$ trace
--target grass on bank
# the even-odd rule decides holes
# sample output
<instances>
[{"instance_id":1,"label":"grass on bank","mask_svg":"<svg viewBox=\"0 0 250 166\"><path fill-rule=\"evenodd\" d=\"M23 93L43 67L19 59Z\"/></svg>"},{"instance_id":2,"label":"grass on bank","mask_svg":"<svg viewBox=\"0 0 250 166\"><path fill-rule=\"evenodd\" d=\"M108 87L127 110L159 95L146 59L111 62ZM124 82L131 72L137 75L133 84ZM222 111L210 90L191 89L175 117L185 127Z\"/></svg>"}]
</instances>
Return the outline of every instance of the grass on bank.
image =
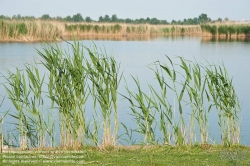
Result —
<instances>
[{"instance_id":1,"label":"grass on bank","mask_svg":"<svg viewBox=\"0 0 250 166\"><path fill-rule=\"evenodd\" d=\"M164 146L142 147L144 146L118 147L114 148L112 147L104 149L100 149L89 147L82 149L78 151L64 151L60 149L55 150L35 151L7 152L0 155L0 161L1 165L73 165L147 165L151 166L158 165L185 165L183 166L190 165L230 165L250 165L250 148L241 146L234 146L229 148L221 146L214 146L208 145L200 146L182 146L178 147Z\"/></svg>"}]
</instances>

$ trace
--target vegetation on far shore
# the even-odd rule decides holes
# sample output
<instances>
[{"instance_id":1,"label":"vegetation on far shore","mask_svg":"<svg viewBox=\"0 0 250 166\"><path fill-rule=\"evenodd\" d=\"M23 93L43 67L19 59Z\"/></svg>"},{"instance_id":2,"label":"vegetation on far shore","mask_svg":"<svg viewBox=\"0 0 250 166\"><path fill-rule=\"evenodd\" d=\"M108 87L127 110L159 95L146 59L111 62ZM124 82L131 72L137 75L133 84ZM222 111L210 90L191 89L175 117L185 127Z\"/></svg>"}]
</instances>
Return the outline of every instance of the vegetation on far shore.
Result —
<instances>
[{"instance_id":1,"label":"vegetation on far shore","mask_svg":"<svg viewBox=\"0 0 250 166\"><path fill-rule=\"evenodd\" d=\"M110 17L109 15L102 16L101 15L97 21L92 19L88 16L85 18L79 13L78 13L72 16L67 16L64 18L59 16L55 17L51 17L49 14L45 14L38 18L36 18L33 16L21 16L20 14L16 15L13 15L12 17L1 15L0 14L0 19L7 20L17 20L21 21L26 20L30 20L34 21L34 20L38 19L46 21L50 21L71 22L84 22L88 23L92 22L107 23L116 23L137 24L142 24L161 25L165 25L169 24L174 25L197 25L206 23L219 22L229 21L229 19L225 17L224 21L222 18L218 18L217 20L213 20L203 13L197 17L180 20L176 21L177 20L171 20L173 21L169 22L166 20L159 20L156 18L151 18L147 17L147 18L134 19L126 18L127 19L118 18L116 14L114 14Z\"/></svg>"},{"instance_id":2,"label":"vegetation on far shore","mask_svg":"<svg viewBox=\"0 0 250 166\"><path fill-rule=\"evenodd\" d=\"M44 21L16 21L0 20L0 41L4 42L5 41L34 42L35 41L61 41L61 38L71 39L75 37L80 39L84 37L89 37L93 36L103 38L107 37L112 36L120 38L135 37L150 37L155 36L178 35L199 35L208 36L231 37L248 37L250 33L250 24L213 24L191 25L161 25L139 24L129 24L107 23L74 23L66 22Z\"/></svg>"},{"instance_id":3,"label":"vegetation on far shore","mask_svg":"<svg viewBox=\"0 0 250 166\"><path fill-rule=\"evenodd\" d=\"M7 16L0 15L0 41L3 42L16 41L23 42L46 41L61 41L61 37L66 38L72 38L73 36L79 39L85 37L93 36L101 38L110 36L114 36L120 38L148 36L149 37L155 36L178 35L197 35L197 34L205 36L234 37L232 36L241 37L247 37L250 33L250 24L242 24L235 22L230 22L227 17L223 22L221 18L217 20L213 21L205 14L202 14L196 18L185 19L182 21L176 21L174 20L170 23L166 21L154 18L138 19L133 20L131 19L119 19L116 15L112 15L112 17L105 15L104 17L100 16L99 20L95 21L88 17L87 16L84 20L80 12L72 17L68 16L64 18L59 17L53 18L46 14L39 18L36 18L32 16L27 16L15 15L11 18Z\"/></svg>"}]
</instances>

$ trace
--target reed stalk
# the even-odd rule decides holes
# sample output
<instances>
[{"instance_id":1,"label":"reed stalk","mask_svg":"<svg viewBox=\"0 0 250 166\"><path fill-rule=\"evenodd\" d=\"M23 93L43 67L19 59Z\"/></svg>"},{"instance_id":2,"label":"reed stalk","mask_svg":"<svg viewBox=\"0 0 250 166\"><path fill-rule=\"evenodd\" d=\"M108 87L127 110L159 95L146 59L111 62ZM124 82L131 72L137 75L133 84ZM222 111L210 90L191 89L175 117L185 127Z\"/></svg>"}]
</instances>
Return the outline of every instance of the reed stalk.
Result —
<instances>
[{"instance_id":1,"label":"reed stalk","mask_svg":"<svg viewBox=\"0 0 250 166\"><path fill-rule=\"evenodd\" d=\"M138 79L132 76L133 79L137 88L137 92L133 93L126 85L126 88L128 93L128 97L124 95L123 95L130 103L130 109L132 110L133 114L138 126L137 132L139 132L144 138L143 143L147 144L147 145L156 143L155 133L154 128L154 124L156 120L155 117L156 112L153 109L152 101L153 102L151 97L145 94L142 90L140 86L140 83Z\"/></svg>"},{"instance_id":2,"label":"reed stalk","mask_svg":"<svg viewBox=\"0 0 250 166\"><path fill-rule=\"evenodd\" d=\"M85 116L85 105L90 94L88 90L87 83L87 74L83 69L84 61L84 57L83 50L79 47L79 43L75 43L72 46L73 57L72 58L70 52L63 52L57 45L56 47L50 46L44 49L46 53L38 52L43 59L42 64L48 69L49 75L50 80L48 85L49 89L49 96L52 102L55 102L59 109L61 132L61 147L70 147L77 148L82 146L86 136L85 127L86 123Z\"/></svg>"},{"instance_id":3,"label":"reed stalk","mask_svg":"<svg viewBox=\"0 0 250 166\"><path fill-rule=\"evenodd\" d=\"M238 144L240 143L239 134L239 117L238 117L240 109L240 104L233 85L232 80L229 76L225 67L218 67L214 65L213 67L207 67L206 70L209 80L208 84L210 93L217 109L218 109L219 123L218 123L221 130L221 138L222 144L227 145L234 144Z\"/></svg>"},{"instance_id":4,"label":"reed stalk","mask_svg":"<svg viewBox=\"0 0 250 166\"><path fill-rule=\"evenodd\" d=\"M164 79L164 84L166 84L167 88L172 91L174 92L175 96L178 100L177 99L177 103L179 114L179 121L173 125L174 136L174 140L175 144L180 145L188 144L187 143L186 139L185 124L183 116L182 104L182 100L186 87L187 82L190 78L190 76L188 68L185 61L181 58L180 58L182 65L181 67L185 70L186 74L186 76L183 84L182 82L181 84L180 80L177 80L177 72L175 71L175 67L171 59L167 56L168 62L170 63L170 67L165 63L163 64L159 63L159 67L160 67L167 77L163 77ZM177 86L178 86L182 87L181 88L180 92L177 88ZM168 78L172 84L168 83L167 78L168 76ZM170 68L171 66L171 70Z\"/></svg>"},{"instance_id":5,"label":"reed stalk","mask_svg":"<svg viewBox=\"0 0 250 166\"><path fill-rule=\"evenodd\" d=\"M101 109L101 113L103 120L103 139L102 144L105 148L105 146L115 146L117 142L118 122L118 117L117 96L117 92L118 88L122 75L119 76L119 70L120 66L113 57L108 57L106 51L104 52L98 53L95 45L92 52L88 47L86 49L89 55L90 60L86 60L86 68L84 68L88 74L88 79L92 82L95 91L94 95L95 100L99 103ZM112 122L115 123L114 124L112 132ZM114 120L111 120L112 113Z\"/></svg>"}]
</instances>

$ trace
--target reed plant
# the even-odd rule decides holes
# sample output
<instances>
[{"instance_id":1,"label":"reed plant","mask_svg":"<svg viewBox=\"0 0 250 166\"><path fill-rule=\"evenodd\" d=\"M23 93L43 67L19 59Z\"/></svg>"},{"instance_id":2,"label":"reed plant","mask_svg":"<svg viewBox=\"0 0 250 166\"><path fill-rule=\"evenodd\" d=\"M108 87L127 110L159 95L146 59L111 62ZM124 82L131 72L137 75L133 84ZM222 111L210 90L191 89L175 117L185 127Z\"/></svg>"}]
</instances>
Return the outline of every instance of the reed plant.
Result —
<instances>
[{"instance_id":1,"label":"reed plant","mask_svg":"<svg viewBox=\"0 0 250 166\"><path fill-rule=\"evenodd\" d=\"M132 76L137 88L137 92L133 92L129 90L128 86L126 86L127 92L128 92L128 96L123 95L130 103L130 109L131 109L133 114L132 114L138 126L137 132L142 136L144 136L143 141L143 143L148 144L146 145L152 144L156 144L155 132L154 127L156 119L155 118L156 111L153 109L152 100L150 96L143 92L140 86L140 83L138 79ZM127 133L128 135L128 130Z\"/></svg>"},{"instance_id":2,"label":"reed plant","mask_svg":"<svg viewBox=\"0 0 250 166\"><path fill-rule=\"evenodd\" d=\"M218 112L219 122L218 122L221 132L221 140L223 145L239 144L240 142L240 121L239 116L240 106L239 101L234 88L232 80L229 76L225 67L221 67L213 66L211 67L207 67L206 70L209 79L208 82L209 91L212 97L213 102L216 107Z\"/></svg>"},{"instance_id":3,"label":"reed plant","mask_svg":"<svg viewBox=\"0 0 250 166\"><path fill-rule=\"evenodd\" d=\"M173 111L173 107L169 101L168 98L167 94L168 88L168 84L166 84L164 75L163 68L156 68L152 70L154 71L159 87L160 85L160 90L158 93L153 86L149 85L150 90L152 95L153 100L152 104L155 108L158 114L160 114L160 123L159 128L162 133L163 137L163 143L169 145L173 144L171 143L174 135L173 134L173 127L175 124L175 116ZM176 74L174 70L173 73L174 76ZM156 65L158 66L159 64L157 63Z\"/></svg>"},{"instance_id":4,"label":"reed plant","mask_svg":"<svg viewBox=\"0 0 250 166\"><path fill-rule=\"evenodd\" d=\"M158 61L153 64L157 67L152 69L155 74L158 84L160 87L160 91L151 85L149 85L150 92L150 96L145 93L141 90L139 81L133 77L133 79L136 83L137 91L136 93L131 92L127 86L126 88L128 92L129 96L122 95L127 99L128 99L131 105L130 107L132 111L138 125L138 132L144 135L144 142L148 144L151 143L156 143L155 130L157 125L163 136L163 142L170 145L172 142L176 145L183 145L187 144L186 134L186 128L183 115L182 106L182 98L184 94L186 86L186 83L182 83L177 81L176 77L178 72L174 69L174 65L171 59L168 56L167 58L170 64L170 67L167 63L162 63ZM169 100L167 91L172 91L177 99L177 104L179 116L175 116L175 103L171 104ZM160 117L159 125L154 117ZM182 59L183 64L187 64L183 61ZM178 88L181 87L181 90Z\"/></svg>"},{"instance_id":5,"label":"reed plant","mask_svg":"<svg viewBox=\"0 0 250 166\"><path fill-rule=\"evenodd\" d=\"M6 90L13 105L14 105L17 112L15 113L10 113L11 116L19 122L17 123L13 123L17 126L17 130L20 136L19 137L20 149L26 149L30 147L37 147L39 148L46 147L46 138L49 127L44 118L43 110L44 104L42 94L42 86L44 82L44 75L42 78L40 75L37 66L32 66L26 65L25 69L24 71L17 69L15 73L8 70L7 71L8 76L5 77L9 86L4 85Z\"/></svg>"},{"instance_id":6,"label":"reed plant","mask_svg":"<svg viewBox=\"0 0 250 166\"><path fill-rule=\"evenodd\" d=\"M69 43L72 46L73 58L69 52L64 52L58 47L50 47L45 49L45 53L39 52L43 59L43 64L48 70L50 74L50 78L49 89L50 99L58 105L61 121L61 146L71 147L82 146L81 141L85 141L89 138L93 139L94 144L98 145L98 134L99 126L97 122L98 117L96 112L97 104L98 103L101 109L101 113L103 120L103 139L102 146L115 145L117 141L118 123L117 92L118 87L121 77L119 74L119 64L116 63L115 59L106 55L106 52L100 53L97 52L95 47L94 51L75 42L73 45ZM85 105L90 94L94 101L94 113L93 118L94 130L92 133L89 128L90 122L87 123L85 117ZM88 79L92 84L91 87L87 82ZM89 55L89 60L84 53L84 52ZM113 114L114 120L111 120L111 114Z\"/></svg>"},{"instance_id":7,"label":"reed plant","mask_svg":"<svg viewBox=\"0 0 250 166\"><path fill-rule=\"evenodd\" d=\"M210 34L214 36L224 36L228 37L235 36L242 36L242 35L246 36L250 34L250 26L248 25L239 25L235 24L229 25L223 25L225 24L220 25L202 24L200 25L202 30L203 35L206 35L206 33Z\"/></svg>"},{"instance_id":8,"label":"reed plant","mask_svg":"<svg viewBox=\"0 0 250 166\"><path fill-rule=\"evenodd\" d=\"M16 137L20 148L25 149L32 147L43 148L49 146L56 147L55 125L60 126L60 146L64 148L72 148L77 149L83 146L90 145L115 146L118 141L119 118L118 113L118 88L124 74L120 72L120 64L104 50L100 49L95 45L91 48L85 47L79 42L70 43L66 41L68 45L68 50L63 50L57 45L49 44L45 45L43 50L37 50L42 59L39 64L32 65L26 64L23 70L17 69L13 72L8 70L5 76L6 82L4 86L15 109L7 114L14 118L17 133L12 134ZM166 56L166 62L159 60L150 65L150 69L154 72L156 84L147 86L148 93L144 92L138 77L131 76L137 91L132 91L125 81L126 94L121 94L129 103L131 114L137 125L137 129L128 129L125 123L121 123L125 130L124 135L129 139L121 138L133 144L138 142L133 133L138 132L142 138L138 141L144 144L164 144L180 146L197 143L197 130L200 137L200 144L209 144L209 123L208 114L217 109L222 145L240 144L240 122L239 118L240 106L232 81L225 67L217 66L213 64L204 65L187 60L182 57L176 57L179 63L174 63L170 57ZM94 107L87 118L86 107L87 103ZM38 65L46 68L46 73L42 74L39 70ZM45 101L50 102L50 106L46 107ZM53 118L59 114L59 119ZM184 117L189 114L189 119ZM103 134L100 142L100 134Z\"/></svg>"},{"instance_id":9,"label":"reed plant","mask_svg":"<svg viewBox=\"0 0 250 166\"><path fill-rule=\"evenodd\" d=\"M24 77L18 69L16 69L16 73L12 73L11 71L7 71L8 75L7 77L6 75L6 80L7 80L10 87L8 87L4 85L9 97L11 101L15 107L17 111L17 113L16 114L12 114L10 115L18 120L18 123L15 125L17 125L17 129L20 135L19 136L20 149L24 149L28 148L27 138L28 134L28 130L30 126L28 125L26 116L24 110L25 105L27 102L28 93L26 87L26 83Z\"/></svg>"},{"instance_id":10,"label":"reed plant","mask_svg":"<svg viewBox=\"0 0 250 166\"><path fill-rule=\"evenodd\" d=\"M183 145L187 144L186 135L186 128L184 119L183 115L182 100L186 87L187 82L190 78L190 75L187 64L186 63L182 58L180 58L182 65L182 69L184 69L186 73L186 77L184 77L184 82L181 82L181 80L178 80L177 77L178 76L176 70L175 72L175 67L171 59L167 56L167 60L168 60L170 65L169 65L166 63L159 63L159 65L162 70L164 77L163 75L164 82L169 90L173 91L177 100L177 104L179 115L179 119L177 123L173 123L174 140L175 144L179 145ZM175 102L173 108L175 112ZM167 77L169 80L171 81L167 81Z\"/></svg>"},{"instance_id":11,"label":"reed plant","mask_svg":"<svg viewBox=\"0 0 250 166\"><path fill-rule=\"evenodd\" d=\"M48 86L49 96L52 102L56 104L59 108L60 122L61 131L60 136L61 136L60 143L62 147L70 147L77 148L83 145L86 135L85 104L87 100L90 93L87 86L87 75L84 69L83 71L84 59L83 50L79 48L79 44L75 44L73 47L73 57L71 57L70 53L64 52L57 45L56 47L50 46L44 49L46 53L38 52L43 59L42 63L47 69L49 73L49 81Z\"/></svg>"},{"instance_id":12,"label":"reed plant","mask_svg":"<svg viewBox=\"0 0 250 166\"><path fill-rule=\"evenodd\" d=\"M103 137L102 144L105 148L105 146L115 146L117 142L118 122L118 116L117 97L117 93L118 87L123 74L119 75L119 70L120 66L113 57L108 57L106 51L99 53L96 51L97 49L95 45L93 51L86 47L90 60L86 60L86 67L84 68L88 74L88 79L92 82L95 93L94 94L94 101L98 102L101 110L100 111L102 116L103 122ZM113 122L112 119L112 115L113 117Z\"/></svg>"},{"instance_id":13,"label":"reed plant","mask_svg":"<svg viewBox=\"0 0 250 166\"><path fill-rule=\"evenodd\" d=\"M2 153L3 149L5 143L8 142L5 138L5 134L4 123L4 119L6 115L7 115L9 111L4 111L6 112L0 112L1 113L0 116L0 123L1 125L0 129L1 127L0 131L1 129L0 138L0 153ZM5 99L5 96L4 96L0 104L0 109Z\"/></svg>"},{"instance_id":14,"label":"reed plant","mask_svg":"<svg viewBox=\"0 0 250 166\"><path fill-rule=\"evenodd\" d=\"M135 83L137 88L136 92L132 92L126 85L128 95L122 95L129 101L133 116L138 126L136 131L143 135L144 135L144 143L154 143L158 142L155 137L156 127L162 134L161 140L166 144L183 145L192 144L197 142L197 127L199 132L201 144L209 144L209 124L208 115L213 109L213 105L218 112L218 115L222 144L236 144L240 142L240 125L238 115L239 115L240 107L238 99L233 86L232 81L229 77L225 68L221 68L210 64L207 67L195 62L188 61L181 57L177 57L181 63L175 65L167 55L167 63L163 63L158 61L154 62L154 68L151 67L155 74L158 85L158 87L149 85L150 95L145 95L147 94L141 90L140 83L136 78L132 77ZM189 116L189 126L185 122L183 112L185 111ZM169 96L176 98L176 103L171 103ZM158 123L155 118L155 117L159 117ZM128 130L126 129L128 136L133 134L128 134ZM177 116L175 107L177 107Z\"/></svg>"},{"instance_id":15,"label":"reed plant","mask_svg":"<svg viewBox=\"0 0 250 166\"><path fill-rule=\"evenodd\" d=\"M192 121L196 118L198 126L199 127L200 139L201 144L207 144L208 142L208 134L209 136L208 129L208 118L207 116L210 111L212 107L212 105L210 102L210 97L209 93L207 89L207 84L208 79L206 74L204 70L204 67L197 63L191 63L191 68L189 72L190 74L190 78L187 83L187 90L189 98L189 100L188 104L191 105L191 109L192 111L190 119L191 124L189 129L194 131L190 131L190 144L192 144L194 140L193 141L193 137L195 130L195 126L192 125L196 124Z\"/></svg>"},{"instance_id":16,"label":"reed plant","mask_svg":"<svg viewBox=\"0 0 250 166\"><path fill-rule=\"evenodd\" d=\"M59 27L55 24L49 22L37 21L31 21L33 20L27 21L16 21L0 20L0 32L1 40L12 41L41 41L43 40L50 41L58 39L62 33Z\"/></svg>"},{"instance_id":17,"label":"reed plant","mask_svg":"<svg viewBox=\"0 0 250 166\"><path fill-rule=\"evenodd\" d=\"M217 27L215 25L211 26L211 25L202 24L201 26L200 24L203 33L206 32L207 32L214 36L215 35L217 34Z\"/></svg>"}]
</instances>

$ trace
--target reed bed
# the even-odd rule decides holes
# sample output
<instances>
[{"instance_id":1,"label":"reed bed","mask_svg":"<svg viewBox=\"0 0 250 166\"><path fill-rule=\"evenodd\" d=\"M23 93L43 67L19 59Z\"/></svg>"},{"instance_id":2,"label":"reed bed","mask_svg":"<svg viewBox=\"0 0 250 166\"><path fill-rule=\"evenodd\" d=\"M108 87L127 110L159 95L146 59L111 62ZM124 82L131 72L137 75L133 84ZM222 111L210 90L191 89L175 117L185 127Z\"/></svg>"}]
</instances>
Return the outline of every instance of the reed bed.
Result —
<instances>
[{"instance_id":1,"label":"reed bed","mask_svg":"<svg viewBox=\"0 0 250 166\"><path fill-rule=\"evenodd\" d=\"M18 69L14 72L7 70L6 79L4 86L14 107L7 115L15 119L15 130L11 132L16 141L15 145L23 149L32 147L41 148L48 147L79 148L90 145L102 147L116 146L119 139L127 140L132 144L163 144L181 146L181 145L206 144L210 144L208 115L212 112L217 111L218 119L218 125L220 129L221 143L228 146L240 143L240 122L239 118L240 106L232 81L225 67L218 66L211 64L204 65L187 60L182 57L177 57L178 63L173 62L167 55L165 61L157 61L150 65L150 69L154 72L156 84L152 85L148 84L149 94L143 91L138 77L131 76L136 88L135 92L126 84L125 88L127 93L121 94L129 103L128 107L131 111L131 115L137 124L137 128L128 128L126 123L121 123L125 130L125 134L119 135L119 126L118 87L124 75L120 71L120 64L116 62L113 56L109 56L106 51L96 47L90 48L84 46L79 42L69 43L68 41L68 50L63 50L57 45L45 45L43 50L37 50L43 60L35 65L26 65L24 69ZM47 69L46 74L41 74L36 65L41 65ZM86 108L87 104L91 103L91 114L86 117ZM137 133L141 136L141 140L136 141L134 137ZM56 134L56 125L60 128L58 138ZM5 135L5 144L12 145ZM60 118L54 118L57 114Z\"/></svg>"},{"instance_id":2,"label":"reed bed","mask_svg":"<svg viewBox=\"0 0 250 166\"><path fill-rule=\"evenodd\" d=\"M151 37L155 36L178 35L197 35L201 34L204 36L234 37L247 37L250 33L250 29L248 24L212 24L190 25L160 25L140 24L106 23L88 23L84 22L80 23L73 23L54 21L30 20L31 21L4 20L0 20L0 41L18 41L22 42L43 41L57 41L61 40L61 37L66 38L79 38L92 36L99 37L111 36L120 37L131 37L138 36L136 37L146 36Z\"/></svg>"},{"instance_id":3,"label":"reed bed","mask_svg":"<svg viewBox=\"0 0 250 166\"><path fill-rule=\"evenodd\" d=\"M32 20L27 21L7 20L0 20L0 41L18 41L23 42L46 41L59 41L61 37L66 38L79 38L89 36L96 36L100 37L107 36L128 37L139 36L152 36L175 35L198 34L201 34L201 28L197 25L193 26L169 25L161 25L139 24L129 24L107 23L69 23L54 21Z\"/></svg>"},{"instance_id":4,"label":"reed bed","mask_svg":"<svg viewBox=\"0 0 250 166\"><path fill-rule=\"evenodd\" d=\"M245 24L241 25L235 24L230 25L222 24L213 25L207 24L208 25L204 24L205 25L201 25L202 32L204 36L208 35L209 36L229 37L246 37L250 35L250 26L249 24Z\"/></svg>"},{"instance_id":5,"label":"reed bed","mask_svg":"<svg viewBox=\"0 0 250 166\"><path fill-rule=\"evenodd\" d=\"M175 26L167 25L160 25L138 24L87 24L74 24L70 23L72 24L65 24L65 30L68 36L69 35L90 36L92 35L97 36L115 35L122 36L152 36L171 35L175 35L194 34L200 34L201 30L199 26L179 26L173 25Z\"/></svg>"},{"instance_id":6,"label":"reed bed","mask_svg":"<svg viewBox=\"0 0 250 166\"><path fill-rule=\"evenodd\" d=\"M34 147L47 147L46 137L48 133L52 141L54 140L52 131L53 124L49 124L44 118L44 112L43 110L44 104L42 96L42 87L44 83L44 75L42 78L40 75L37 67L35 66L26 65L25 72L16 68L16 72L7 71L8 76L5 76L9 86L4 85L8 94L9 98L14 106L17 112L13 112L9 115L18 121L14 124L16 127L15 132L19 133L17 138L15 138L18 146L22 149L26 149L31 146ZM53 142L50 142L51 146Z\"/></svg>"},{"instance_id":7,"label":"reed bed","mask_svg":"<svg viewBox=\"0 0 250 166\"><path fill-rule=\"evenodd\" d=\"M0 20L0 41L32 41L51 41L58 40L60 37L62 33L62 29L56 23L43 21L16 21Z\"/></svg>"},{"instance_id":8,"label":"reed bed","mask_svg":"<svg viewBox=\"0 0 250 166\"><path fill-rule=\"evenodd\" d=\"M126 87L128 94L125 98L129 101L132 114L138 124L138 128L133 130L145 137L143 143L150 144L156 144L163 143L169 145L192 145L198 142L197 135L200 134L200 144L209 144L211 139L209 136L209 125L208 114L212 111L218 110L219 123L218 121L221 134L221 140L223 145L240 144L240 127L239 117L240 105L232 83L232 80L227 73L226 69L212 64L205 66L186 60L182 57L178 57L180 63L174 64L171 59L167 57L167 63L163 63L158 61L154 63L154 67L150 69L154 71L159 87L148 85L151 95L148 95L141 90L139 81L133 77L137 90L136 92L132 92L129 87ZM155 135L158 129L161 133L160 140L156 140ZM177 102L171 103L170 97L174 97ZM190 115L188 120L184 118L184 113ZM154 117L159 117L158 119Z\"/></svg>"}]
</instances>

